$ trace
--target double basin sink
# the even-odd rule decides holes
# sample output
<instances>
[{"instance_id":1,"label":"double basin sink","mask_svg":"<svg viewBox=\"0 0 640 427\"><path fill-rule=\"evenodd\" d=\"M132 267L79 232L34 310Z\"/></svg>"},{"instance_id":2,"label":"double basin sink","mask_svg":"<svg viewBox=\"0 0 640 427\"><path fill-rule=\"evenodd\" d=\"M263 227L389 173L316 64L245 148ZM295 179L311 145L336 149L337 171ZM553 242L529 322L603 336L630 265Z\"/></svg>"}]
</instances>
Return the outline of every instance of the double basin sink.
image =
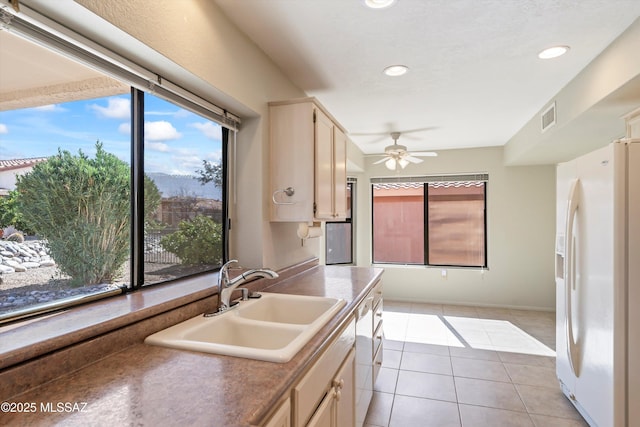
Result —
<instances>
[{"instance_id":1,"label":"double basin sink","mask_svg":"<svg viewBox=\"0 0 640 427\"><path fill-rule=\"evenodd\" d=\"M286 363L346 304L345 300L332 298L271 293L262 293L262 298L239 302L238 306L212 318L200 315L149 336L145 339L145 343L173 348L240 357L280 363Z\"/></svg>"}]
</instances>

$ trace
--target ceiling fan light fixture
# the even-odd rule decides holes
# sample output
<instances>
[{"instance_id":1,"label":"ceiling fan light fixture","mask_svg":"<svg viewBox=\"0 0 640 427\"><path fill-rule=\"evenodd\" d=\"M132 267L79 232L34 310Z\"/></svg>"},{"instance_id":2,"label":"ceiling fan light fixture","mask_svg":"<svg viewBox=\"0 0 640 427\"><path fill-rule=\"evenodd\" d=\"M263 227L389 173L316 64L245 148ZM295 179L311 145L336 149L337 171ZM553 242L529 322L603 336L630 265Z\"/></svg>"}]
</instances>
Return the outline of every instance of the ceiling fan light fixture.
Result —
<instances>
[{"instance_id":1,"label":"ceiling fan light fixture","mask_svg":"<svg viewBox=\"0 0 640 427\"><path fill-rule=\"evenodd\" d=\"M395 77L401 76L407 73L408 69L408 67L404 65L393 65L386 67L383 71L384 74L388 76Z\"/></svg>"},{"instance_id":2,"label":"ceiling fan light fixture","mask_svg":"<svg viewBox=\"0 0 640 427\"><path fill-rule=\"evenodd\" d=\"M363 3L368 7L374 9L383 9L391 6L396 3L397 0L364 0Z\"/></svg>"},{"instance_id":3,"label":"ceiling fan light fixture","mask_svg":"<svg viewBox=\"0 0 640 427\"><path fill-rule=\"evenodd\" d=\"M398 163L401 167L403 169L410 163L409 161L403 158L402 158L398 160Z\"/></svg>"},{"instance_id":4,"label":"ceiling fan light fixture","mask_svg":"<svg viewBox=\"0 0 640 427\"><path fill-rule=\"evenodd\" d=\"M543 59L550 59L558 57L563 55L569 51L570 47L568 46L554 46L549 48L545 49L538 54L538 58Z\"/></svg>"},{"instance_id":5,"label":"ceiling fan light fixture","mask_svg":"<svg viewBox=\"0 0 640 427\"><path fill-rule=\"evenodd\" d=\"M389 158L389 159L384 162L386 163L384 163L388 170L395 170L396 168L396 160L393 158Z\"/></svg>"}]
</instances>

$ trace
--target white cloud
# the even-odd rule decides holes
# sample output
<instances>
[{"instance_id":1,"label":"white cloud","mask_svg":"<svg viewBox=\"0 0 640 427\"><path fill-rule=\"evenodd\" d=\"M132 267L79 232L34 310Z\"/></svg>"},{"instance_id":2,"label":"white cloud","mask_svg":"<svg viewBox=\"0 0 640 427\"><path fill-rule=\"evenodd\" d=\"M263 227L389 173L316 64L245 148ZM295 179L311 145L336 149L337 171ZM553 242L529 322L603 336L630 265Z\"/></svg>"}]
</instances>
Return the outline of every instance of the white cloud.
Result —
<instances>
[{"instance_id":1,"label":"white cloud","mask_svg":"<svg viewBox=\"0 0 640 427\"><path fill-rule=\"evenodd\" d=\"M218 163L221 161L222 157L222 150L217 150L219 151L211 152L207 153L206 157L209 161L214 163Z\"/></svg>"},{"instance_id":2,"label":"white cloud","mask_svg":"<svg viewBox=\"0 0 640 427\"><path fill-rule=\"evenodd\" d=\"M190 116L194 114L193 113L187 110L181 108L175 113L174 117L177 118L185 118Z\"/></svg>"},{"instance_id":3,"label":"white cloud","mask_svg":"<svg viewBox=\"0 0 640 427\"><path fill-rule=\"evenodd\" d=\"M193 123L189 125L201 131L207 138L212 139L221 140L221 126L213 122L205 122L203 123Z\"/></svg>"},{"instance_id":4,"label":"white cloud","mask_svg":"<svg viewBox=\"0 0 640 427\"><path fill-rule=\"evenodd\" d=\"M169 146L167 144L160 142L149 142L145 144L145 149L162 152L169 152L170 150Z\"/></svg>"},{"instance_id":5,"label":"white cloud","mask_svg":"<svg viewBox=\"0 0 640 427\"><path fill-rule=\"evenodd\" d=\"M163 141L179 139L182 135L174 128L172 124L166 121L158 121L154 122L145 122L145 141Z\"/></svg>"},{"instance_id":6,"label":"white cloud","mask_svg":"<svg viewBox=\"0 0 640 427\"><path fill-rule=\"evenodd\" d=\"M38 111L47 112L64 112L68 110L56 104L48 104L50 105L46 105L35 107L33 109Z\"/></svg>"},{"instance_id":7,"label":"white cloud","mask_svg":"<svg viewBox=\"0 0 640 427\"><path fill-rule=\"evenodd\" d=\"M180 155L172 157L174 166L179 167L183 174L193 174L197 169L202 169L203 165L201 158L195 155Z\"/></svg>"},{"instance_id":8,"label":"white cloud","mask_svg":"<svg viewBox=\"0 0 640 427\"><path fill-rule=\"evenodd\" d=\"M90 108L98 113L99 116L107 118L128 119L130 116L130 100L123 98L109 98L107 108L96 104L91 104Z\"/></svg>"},{"instance_id":9,"label":"white cloud","mask_svg":"<svg viewBox=\"0 0 640 427\"><path fill-rule=\"evenodd\" d=\"M8 128L5 124L0 123L0 134L7 134L9 133Z\"/></svg>"},{"instance_id":10,"label":"white cloud","mask_svg":"<svg viewBox=\"0 0 640 427\"><path fill-rule=\"evenodd\" d=\"M131 127L129 122L124 122L126 123L121 123L118 127L118 132L124 134L130 134L131 132Z\"/></svg>"},{"instance_id":11,"label":"white cloud","mask_svg":"<svg viewBox=\"0 0 640 427\"><path fill-rule=\"evenodd\" d=\"M173 116L177 114L176 112L164 111L145 111L145 114L144 112L145 117L150 116Z\"/></svg>"}]
</instances>

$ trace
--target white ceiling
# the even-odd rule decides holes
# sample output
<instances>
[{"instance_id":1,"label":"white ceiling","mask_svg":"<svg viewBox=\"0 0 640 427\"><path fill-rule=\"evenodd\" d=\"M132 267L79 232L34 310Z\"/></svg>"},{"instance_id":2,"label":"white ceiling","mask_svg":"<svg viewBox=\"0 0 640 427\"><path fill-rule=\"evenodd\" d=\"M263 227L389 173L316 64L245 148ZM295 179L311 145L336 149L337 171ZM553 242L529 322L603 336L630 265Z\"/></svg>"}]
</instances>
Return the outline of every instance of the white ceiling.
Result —
<instances>
[{"instance_id":1,"label":"white ceiling","mask_svg":"<svg viewBox=\"0 0 640 427\"><path fill-rule=\"evenodd\" d=\"M403 135L399 142L416 151L503 145L515 134L556 94L640 15L640 0L398 0L394 6L381 10L367 9L360 0L215 0L223 12L275 62L291 80L310 96L315 96L348 130L353 141L366 153L380 153L391 141L388 132L424 129ZM554 60L539 60L536 54L543 49L558 44L572 46L568 54ZM382 74L383 67L402 63L411 69L403 77L391 78Z\"/></svg>"}]
</instances>

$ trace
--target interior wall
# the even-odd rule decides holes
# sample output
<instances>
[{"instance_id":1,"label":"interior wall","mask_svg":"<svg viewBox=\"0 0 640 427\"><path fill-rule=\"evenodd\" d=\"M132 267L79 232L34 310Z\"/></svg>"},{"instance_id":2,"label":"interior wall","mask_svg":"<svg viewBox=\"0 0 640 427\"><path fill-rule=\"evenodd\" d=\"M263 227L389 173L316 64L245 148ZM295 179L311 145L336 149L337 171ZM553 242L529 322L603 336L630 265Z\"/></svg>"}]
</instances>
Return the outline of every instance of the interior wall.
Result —
<instances>
[{"instance_id":1,"label":"interior wall","mask_svg":"<svg viewBox=\"0 0 640 427\"><path fill-rule=\"evenodd\" d=\"M269 154L268 102L306 96L303 92L293 84L258 47L231 24L214 3L207 0L177 1L139 0L135 1L117 0L106 2L99 0L75 0L82 5L207 82L216 89L230 96L251 113L243 115L226 105L221 105L240 115L243 122L237 138L235 202L231 207L232 230L230 234L231 256L240 260L241 264L252 267L265 266L281 268L318 255L319 243L312 241L302 246L296 234L296 224L273 224L269 222L268 196Z\"/></svg>"},{"instance_id":2,"label":"interior wall","mask_svg":"<svg viewBox=\"0 0 640 427\"><path fill-rule=\"evenodd\" d=\"M440 151L438 158L426 158L422 164L408 166L403 173L408 175L488 173L487 196L487 249L488 270L465 268L446 268L446 279L442 275L443 268L416 266L380 265L386 269L383 277L385 299L454 304L464 304L555 310L554 251L555 221L555 165L504 167L503 147L486 148ZM371 193L369 177L398 176L381 165L373 165L371 159L362 180L358 180L358 265L371 265Z\"/></svg>"},{"instance_id":3,"label":"interior wall","mask_svg":"<svg viewBox=\"0 0 640 427\"><path fill-rule=\"evenodd\" d=\"M202 0L184 2L149 0L126 1L74 0L211 85L212 89L233 98L233 102L243 107L240 112L244 123L237 136L236 183L232 209L231 255L247 266L263 265L279 268L319 255L320 239L312 239L302 245L296 234L296 224L271 224L268 219L270 195L268 191L269 161L268 102L304 96L259 49L229 22L213 2ZM554 309L553 259L555 188L553 166L504 167L502 148L442 151L437 159L426 159L422 165L411 165L411 174L485 172L490 174L488 194L488 242L489 269L484 272L468 269L448 269L447 280L441 279L439 268L386 266L385 293L388 298L438 302L465 303ZM357 265L370 265L370 196L369 177L390 175L383 165L368 165L364 173L358 173ZM90 23L74 20L67 8L64 13L54 9L57 20L81 33L89 31ZM135 55L105 35L101 43L135 62Z\"/></svg>"}]
</instances>

